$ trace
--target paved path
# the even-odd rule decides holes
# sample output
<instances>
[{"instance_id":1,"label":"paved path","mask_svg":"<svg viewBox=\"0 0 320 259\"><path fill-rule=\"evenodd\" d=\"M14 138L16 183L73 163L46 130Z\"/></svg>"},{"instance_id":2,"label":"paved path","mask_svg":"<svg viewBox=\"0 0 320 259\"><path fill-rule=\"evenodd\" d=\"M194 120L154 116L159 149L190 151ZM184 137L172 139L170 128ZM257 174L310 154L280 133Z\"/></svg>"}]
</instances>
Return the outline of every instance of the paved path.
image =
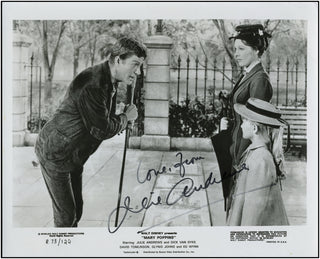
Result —
<instances>
[{"instance_id":1,"label":"paved path","mask_svg":"<svg viewBox=\"0 0 320 259\"><path fill-rule=\"evenodd\" d=\"M177 152L144 151L138 150L128 150L122 196L122 200L126 197L130 197L130 207L132 211L141 211L137 213L128 212L121 226L141 226L145 228L158 224L164 226L223 226L225 222L225 214L223 210L222 191L220 184L215 184L204 190L194 192L190 197L177 200L180 196L182 190L179 184L171 191L174 185L182 179L179 167L174 167L179 161L180 156L176 156ZM84 212L79 227L107 227L110 213L116 208L123 151L124 134L104 142L94 155L89 159L85 166L83 184ZM13 194L12 198L13 210L13 226L18 227L49 227L53 226L51 203L39 167L34 167L31 162L35 157L32 147L15 147L13 151ZM291 225L300 225L306 223L306 162L296 161L291 161L286 163L288 179L283 182L283 197ZM183 151L183 160L202 157L189 165L185 164L185 176L191 179L183 181L199 186L204 183L211 172L219 180L218 166L214 154L210 152L199 152ZM173 206L164 205L167 198L171 202L178 200ZM114 225L115 213L110 219L110 225ZM124 216L121 212L119 219Z\"/></svg>"}]
</instances>

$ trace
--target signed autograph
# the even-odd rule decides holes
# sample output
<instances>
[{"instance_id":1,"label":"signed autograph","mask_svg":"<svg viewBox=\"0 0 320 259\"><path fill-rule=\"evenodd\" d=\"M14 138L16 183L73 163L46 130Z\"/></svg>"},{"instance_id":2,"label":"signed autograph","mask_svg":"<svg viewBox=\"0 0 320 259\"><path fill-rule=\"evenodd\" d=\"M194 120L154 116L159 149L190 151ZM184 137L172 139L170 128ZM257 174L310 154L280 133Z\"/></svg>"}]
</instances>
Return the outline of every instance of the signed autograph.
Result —
<instances>
[{"instance_id":1,"label":"signed autograph","mask_svg":"<svg viewBox=\"0 0 320 259\"><path fill-rule=\"evenodd\" d=\"M185 177L185 166L192 164L198 160L205 159L202 157L193 157L189 160L187 159L183 160L183 156L181 152L180 152L175 155L179 158L179 162L173 165L174 167L179 169L180 175L183 178L175 184L168 193L164 202L160 196L157 196L154 201L152 198L153 192L150 192L150 198L144 197L141 202L141 208L137 209L134 209L130 206L131 200L130 196L126 196L124 200L123 205L116 208L110 213L108 220L108 230L110 233L114 233L120 228L126 217L128 213L140 213L141 211L149 209L152 206L156 206L162 204L169 205L169 206L173 205L177 202L184 197L189 197L195 192L207 189L208 187L212 185L221 183L228 178L240 173L245 170L250 170L246 166L246 164L242 164L239 170L229 175L224 175L219 181L213 176L213 172L211 172L203 184L198 185L200 186L195 186L192 178ZM140 180L137 171L137 179L139 183L143 183L151 180L152 174L153 173L156 175L170 172L171 168L167 169L164 165L160 171L154 169L150 169L143 180ZM119 221L118 226L111 230L110 222L113 215L118 209L122 211L122 217ZM180 195L174 199L172 198L172 194L176 189L181 190Z\"/></svg>"},{"instance_id":2,"label":"signed autograph","mask_svg":"<svg viewBox=\"0 0 320 259\"><path fill-rule=\"evenodd\" d=\"M185 165L190 165L195 163L195 161L201 160L205 158L200 156L198 157L193 157L189 160L187 159L183 160L183 156L181 152L176 153L176 157L179 157L179 162L173 165L174 168L178 168L179 169L179 173L181 177L184 177L185 173ZM159 174L164 174L172 171L172 169L170 166L167 170L166 166L163 166L161 170L151 169L149 169L146 175L143 180L140 180L139 172L140 166L140 164L137 170L137 181L141 184L151 180L152 178L152 173L156 176Z\"/></svg>"}]
</instances>

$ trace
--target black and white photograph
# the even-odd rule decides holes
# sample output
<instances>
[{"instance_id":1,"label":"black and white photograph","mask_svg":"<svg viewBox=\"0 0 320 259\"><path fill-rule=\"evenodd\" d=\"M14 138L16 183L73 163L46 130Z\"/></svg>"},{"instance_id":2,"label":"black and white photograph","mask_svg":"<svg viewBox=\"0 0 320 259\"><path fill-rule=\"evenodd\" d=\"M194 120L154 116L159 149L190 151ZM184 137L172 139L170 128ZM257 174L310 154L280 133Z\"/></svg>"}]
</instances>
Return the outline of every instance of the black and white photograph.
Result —
<instances>
[{"instance_id":1,"label":"black and white photograph","mask_svg":"<svg viewBox=\"0 0 320 259\"><path fill-rule=\"evenodd\" d=\"M129 2L2 2L2 123L3 134L2 155L2 257L251 257L318 257L319 190L318 179L318 28L319 2L280 2Z\"/></svg>"}]
</instances>

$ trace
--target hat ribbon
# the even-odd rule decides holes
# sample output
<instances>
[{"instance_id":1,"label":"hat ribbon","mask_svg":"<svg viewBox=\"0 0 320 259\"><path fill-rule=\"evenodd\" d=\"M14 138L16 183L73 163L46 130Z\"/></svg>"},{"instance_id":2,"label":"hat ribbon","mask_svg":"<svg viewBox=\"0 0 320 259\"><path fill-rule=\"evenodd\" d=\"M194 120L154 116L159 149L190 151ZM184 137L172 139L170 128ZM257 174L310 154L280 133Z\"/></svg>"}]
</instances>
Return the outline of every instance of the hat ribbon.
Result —
<instances>
[{"instance_id":1,"label":"hat ribbon","mask_svg":"<svg viewBox=\"0 0 320 259\"><path fill-rule=\"evenodd\" d=\"M290 125L288 122L281 118L281 114L268 111L265 110L257 107L253 105L248 102L246 103L246 107L250 110L255 112L261 115L262 115L277 119L280 122L286 125L288 129L287 136L287 144L285 149L284 152L285 154L290 148Z\"/></svg>"},{"instance_id":2,"label":"hat ribbon","mask_svg":"<svg viewBox=\"0 0 320 259\"><path fill-rule=\"evenodd\" d=\"M290 124L286 121L283 119L279 118L278 120L286 125L288 129L287 134L287 144L285 149L284 152L285 154L288 150L289 152L290 146Z\"/></svg>"},{"instance_id":3,"label":"hat ribbon","mask_svg":"<svg viewBox=\"0 0 320 259\"><path fill-rule=\"evenodd\" d=\"M278 119L280 119L281 115L282 114L271 112L272 111L267 111L263 109L257 107L253 105L248 102L246 103L246 107L250 110L255 112L261 115L262 115L273 118Z\"/></svg>"}]
</instances>

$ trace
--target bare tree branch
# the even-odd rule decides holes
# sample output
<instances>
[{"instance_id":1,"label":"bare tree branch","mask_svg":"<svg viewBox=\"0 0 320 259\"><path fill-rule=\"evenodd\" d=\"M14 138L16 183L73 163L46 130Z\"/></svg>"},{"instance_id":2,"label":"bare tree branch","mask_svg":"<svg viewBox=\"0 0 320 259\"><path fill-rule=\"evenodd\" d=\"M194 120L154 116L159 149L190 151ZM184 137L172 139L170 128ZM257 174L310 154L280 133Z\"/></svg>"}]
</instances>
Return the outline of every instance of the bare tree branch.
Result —
<instances>
[{"instance_id":1,"label":"bare tree branch","mask_svg":"<svg viewBox=\"0 0 320 259\"><path fill-rule=\"evenodd\" d=\"M220 25L219 22L219 21L215 19L212 19L213 22L217 28L219 32L219 35L222 40L223 45L229 57L232 59L234 58L232 52L227 44L228 39L226 39L226 32L223 20L220 21Z\"/></svg>"},{"instance_id":2,"label":"bare tree branch","mask_svg":"<svg viewBox=\"0 0 320 259\"><path fill-rule=\"evenodd\" d=\"M48 51L48 39L47 30L48 26L47 25L47 21L42 21L42 36L43 40L42 45L43 56L45 65L45 67L50 68L50 65Z\"/></svg>"},{"instance_id":3,"label":"bare tree branch","mask_svg":"<svg viewBox=\"0 0 320 259\"><path fill-rule=\"evenodd\" d=\"M198 40L201 47L203 53L207 59L207 61L211 64L213 68L219 72L228 80L233 83L233 80L228 77L223 71L214 66L214 63L212 62L211 61L208 57L206 53L202 43L198 35L197 36ZM205 67L205 65L199 61L199 64L203 67ZM188 54L190 54L193 58L194 59L196 58L192 55L193 54L188 52Z\"/></svg>"},{"instance_id":4,"label":"bare tree branch","mask_svg":"<svg viewBox=\"0 0 320 259\"><path fill-rule=\"evenodd\" d=\"M276 30L279 25L280 25L281 21L279 20L276 25L275 25L273 29L270 30L271 34Z\"/></svg>"},{"instance_id":5,"label":"bare tree branch","mask_svg":"<svg viewBox=\"0 0 320 259\"><path fill-rule=\"evenodd\" d=\"M42 32L40 27L40 23L42 22L39 21L35 21L35 24L39 33L40 37L42 37Z\"/></svg>"},{"instance_id":6,"label":"bare tree branch","mask_svg":"<svg viewBox=\"0 0 320 259\"><path fill-rule=\"evenodd\" d=\"M58 38L53 52L52 59L50 67L52 69L55 65L58 53L60 42L61 38L66 27L65 24L66 26L67 21L61 21L60 26L60 28Z\"/></svg>"}]
</instances>

